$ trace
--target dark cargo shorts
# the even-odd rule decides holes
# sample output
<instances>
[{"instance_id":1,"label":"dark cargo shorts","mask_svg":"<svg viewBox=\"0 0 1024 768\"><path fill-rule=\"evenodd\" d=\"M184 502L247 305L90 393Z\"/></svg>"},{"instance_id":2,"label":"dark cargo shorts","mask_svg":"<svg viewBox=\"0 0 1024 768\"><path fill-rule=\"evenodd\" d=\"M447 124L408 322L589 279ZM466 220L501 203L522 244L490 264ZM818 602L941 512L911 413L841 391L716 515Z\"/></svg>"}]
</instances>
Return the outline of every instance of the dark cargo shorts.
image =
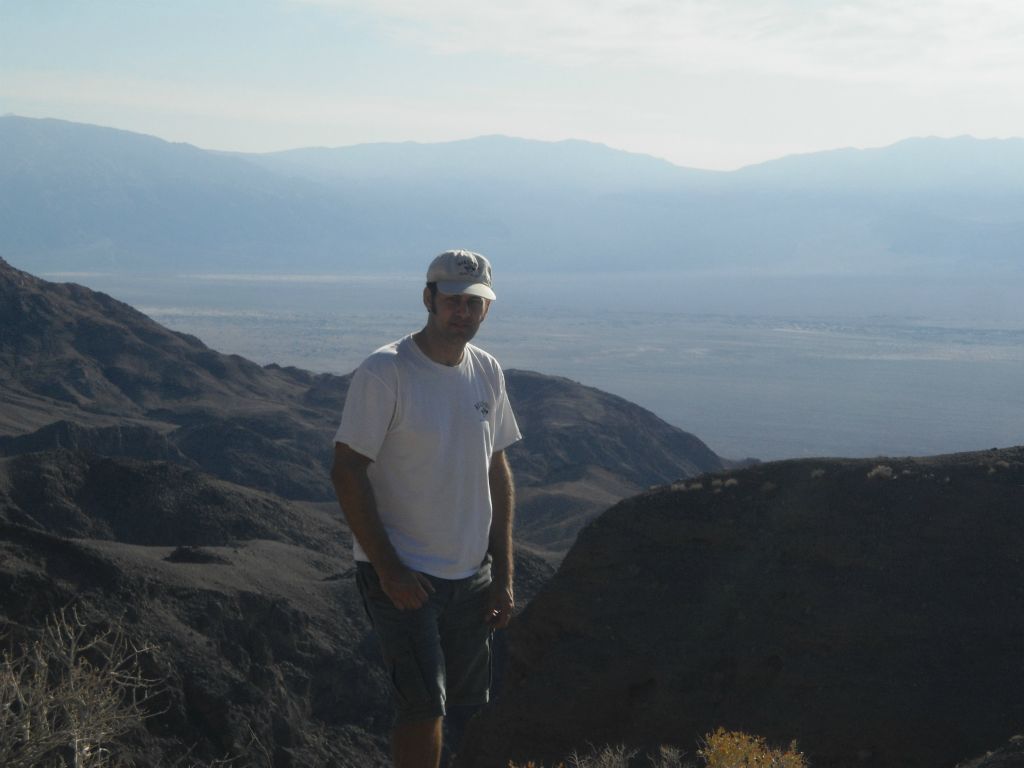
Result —
<instances>
[{"instance_id":1,"label":"dark cargo shorts","mask_svg":"<svg viewBox=\"0 0 1024 768\"><path fill-rule=\"evenodd\" d=\"M477 573L465 579L451 580L428 576L435 591L420 609L399 611L383 591L376 573L369 563L357 562L356 580L368 615L379 638L390 679L397 723L445 716L447 706L476 706L488 702L491 679L491 629L485 621L491 577L491 560L489 555Z\"/></svg>"}]
</instances>

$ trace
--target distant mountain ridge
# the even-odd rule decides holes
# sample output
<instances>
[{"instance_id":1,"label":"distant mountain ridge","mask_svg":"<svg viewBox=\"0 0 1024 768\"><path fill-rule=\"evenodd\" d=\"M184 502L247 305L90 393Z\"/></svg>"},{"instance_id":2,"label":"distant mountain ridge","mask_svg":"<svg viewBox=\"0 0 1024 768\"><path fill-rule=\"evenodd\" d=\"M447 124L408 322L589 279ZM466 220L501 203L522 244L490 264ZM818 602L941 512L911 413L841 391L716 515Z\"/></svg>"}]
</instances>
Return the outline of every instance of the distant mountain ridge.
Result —
<instances>
[{"instance_id":1,"label":"distant mountain ridge","mask_svg":"<svg viewBox=\"0 0 1024 768\"><path fill-rule=\"evenodd\" d=\"M821 186L841 184L854 184L881 191L886 184L921 190L937 186L965 185L973 191L1015 189L1019 191L1024 173L1024 138L978 139L968 136L952 138L927 137L906 139L886 147L866 149L841 149L789 156L745 167L733 173L745 179L770 180L790 186Z\"/></svg>"},{"instance_id":2,"label":"distant mountain ridge","mask_svg":"<svg viewBox=\"0 0 1024 768\"><path fill-rule=\"evenodd\" d=\"M494 136L437 144L381 144L252 155L212 152L108 128L9 116L0 118L0 251L35 270L358 272L385 261L393 269L419 270L422 255L452 244L470 245L499 259L507 270L737 270L857 274L913 272L925 268L950 276L969 270L1019 273L1024 233L1024 140L909 139L881 149L841 150L790 157L727 173L681 168L661 160L579 141L545 142Z\"/></svg>"},{"instance_id":3,"label":"distant mountain ridge","mask_svg":"<svg viewBox=\"0 0 1024 768\"><path fill-rule=\"evenodd\" d=\"M577 140L545 142L498 135L431 144L412 142L367 144L334 148L305 148L271 153L239 155L269 169L328 182L370 182L389 181L394 183L462 180L564 186L568 188L593 187L611 190L672 185L722 176L720 172L684 168L651 156L611 149L603 145Z\"/></svg>"}]
</instances>

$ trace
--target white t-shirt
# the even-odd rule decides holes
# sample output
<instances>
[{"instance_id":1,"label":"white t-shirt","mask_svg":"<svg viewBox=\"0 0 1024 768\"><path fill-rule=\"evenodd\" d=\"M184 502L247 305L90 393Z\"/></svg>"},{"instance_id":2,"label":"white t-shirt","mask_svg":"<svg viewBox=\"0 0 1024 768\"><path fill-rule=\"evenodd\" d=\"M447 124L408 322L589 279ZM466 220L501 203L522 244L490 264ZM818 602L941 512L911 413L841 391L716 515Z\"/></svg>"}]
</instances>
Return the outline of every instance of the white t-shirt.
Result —
<instances>
[{"instance_id":1,"label":"white t-shirt","mask_svg":"<svg viewBox=\"0 0 1024 768\"><path fill-rule=\"evenodd\" d=\"M378 349L355 371L335 439L372 460L368 473L382 523L402 562L411 569L445 579L464 579L477 571L487 552L492 510L488 474L492 455L522 438L507 398L502 370L493 356L469 344L458 366L444 366L426 357L411 335ZM354 544L355 559L369 561L358 542Z\"/></svg>"}]
</instances>

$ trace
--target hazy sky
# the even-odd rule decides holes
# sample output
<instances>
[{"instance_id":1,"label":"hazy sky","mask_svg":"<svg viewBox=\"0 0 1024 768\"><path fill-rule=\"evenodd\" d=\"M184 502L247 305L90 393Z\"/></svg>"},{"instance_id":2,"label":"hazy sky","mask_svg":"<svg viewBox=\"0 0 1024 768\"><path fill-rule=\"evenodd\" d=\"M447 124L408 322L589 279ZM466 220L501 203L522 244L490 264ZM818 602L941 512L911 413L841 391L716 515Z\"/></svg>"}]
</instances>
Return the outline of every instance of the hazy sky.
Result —
<instances>
[{"instance_id":1,"label":"hazy sky","mask_svg":"<svg viewBox=\"0 0 1024 768\"><path fill-rule=\"evenodd\" d=\"M387 141L443 141L495 133L549 140L580 138L662 157L685 166L727 169L788 154L846 146L880 146L914 135L1024 136L1024 2L1002 0L437 0L0 0L0 113L60 118L130 129L207 148L255 151Z\"/></svg>"}]
</instances>

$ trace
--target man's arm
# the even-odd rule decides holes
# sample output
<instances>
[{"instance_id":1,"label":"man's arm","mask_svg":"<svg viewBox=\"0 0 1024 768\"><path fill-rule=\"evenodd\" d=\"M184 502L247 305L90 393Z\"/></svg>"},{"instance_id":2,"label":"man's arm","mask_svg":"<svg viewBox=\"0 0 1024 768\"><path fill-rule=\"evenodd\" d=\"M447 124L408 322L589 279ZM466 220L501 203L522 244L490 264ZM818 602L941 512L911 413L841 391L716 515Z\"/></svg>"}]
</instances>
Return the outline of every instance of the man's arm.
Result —
<instances>
[{"instance_id":1,"label":"man's arm","mask_svg":"<svg viewBox=\"0 0 1024 768\"><path fill-rule=\"evenodd\" d=\"M339 504L353 534L374 567L383 589L398 609L403 610L420 608L434 590L429 580L424 575L411 570L402 563L388 537L377 511L375 499L367 474L367 468L372 461L343 443L335 443L334 461L331 471L331 478Z\"/></svg>"},{"instance_id":2,"label":"man's arm","mask_svg":"<svg viewBox=\"0 0 1024 768\"><path fill-rule=\"evenodd\" d=\"M489 540L489 552L492 557L492 582L487 621L495 628L503 628L508 625L514 610L514 554L512 533L514 516L514 487L512 475L504 451L498 451L493 454L488 476L492 507L492 519Z\"/></svg>"}]
</instances>

